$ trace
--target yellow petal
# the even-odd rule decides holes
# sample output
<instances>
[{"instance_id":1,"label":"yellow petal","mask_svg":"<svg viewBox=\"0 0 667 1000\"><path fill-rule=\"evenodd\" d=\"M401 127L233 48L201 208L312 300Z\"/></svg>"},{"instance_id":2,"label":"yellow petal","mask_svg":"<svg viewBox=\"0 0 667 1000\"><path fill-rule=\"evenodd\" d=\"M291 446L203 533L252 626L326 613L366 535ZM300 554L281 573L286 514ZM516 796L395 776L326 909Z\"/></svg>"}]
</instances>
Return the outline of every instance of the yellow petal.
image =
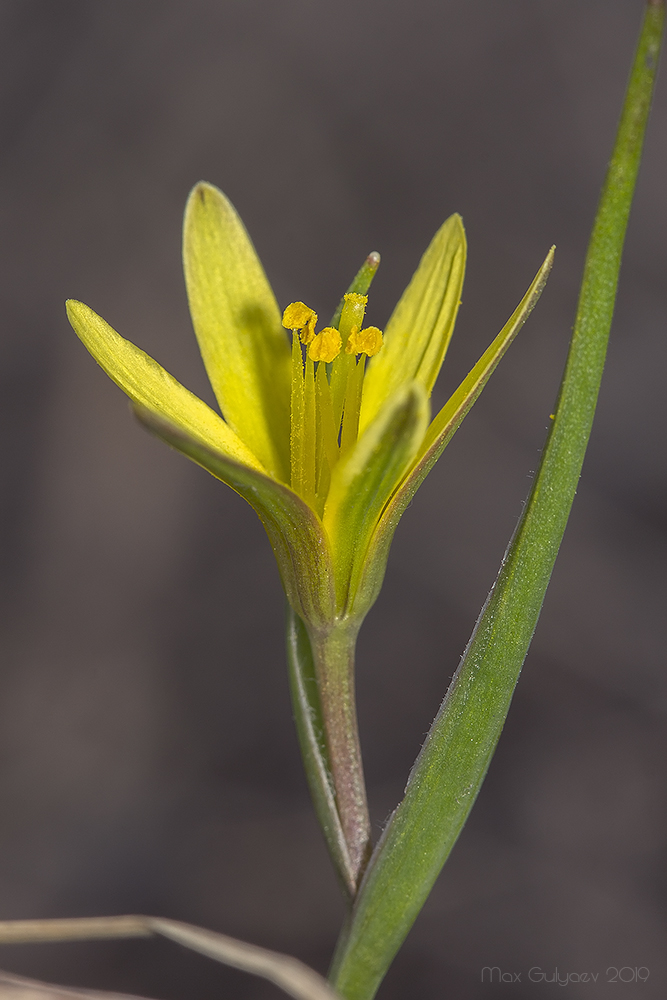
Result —
<instances>
[{"instance_id":1,"label":"yellow petal","mask_svg":"<svg viewBox=\"0 0 667 1000\"><path fill-rule=\"evenodd\" d=\"M435 463L481 392L494 370L523 325L540 297L552 266L555 248L552 247L525 295L501 331L431 423L411 467L383 509L374 537L368 548L365 566L360 580L359 593L376 594L381 582L393 534L401 517L424 479Z\"/></svg>"},{"instance_id":2,"label":"yellow petal","mask_svg":"<svg viewBox=\"0 0 667 1000\"><path fill-rule=\"evenodd\" d=\"M207 446L217 449L235 461L259 471L264 471L260 462L227 424L205 403L183 386L147 354L122 337L88 306L75 300L68 300L67 305L68 317L76 333L97 362L109 376L133 401L155 414L167 419Z\"/></svg>"},{"instance_id":3,"label":"yellow petal","mask_svg":"<svg viewBox=\"0 0 667 1000\"><path fill-rule=\"evenodd\" d=\"M370 366L365 378L359 431L368 426L385 402L403 385L418 379L430 394L438 374L452 334L461 296L465 268L466 248L465 233L460 215L453 215L440 228L423 256L418 268L396 307L385 329L383 347Z\"/></svg>"},{"instance_id":4,"label":"yellow petal","mask_svg":"<svg viewBox=\"0 0 667 1000\"><path fill-rule=\"evenodd\" d=\"M289 481L289 437L290 351L275 298L247 232L232 205L218 189L201 182L192 190L185 211L183 256L187 290L194 328L207 372L225 419L269 471L283 481Z\"/></svg>"},{"instance_id":5,"label":"yellow petal","mask_svg":"<svg viewBox=\"0 0 667 1000\"><path fill-rule=\"evenodd\" d=\"M135 407L137 416L153 433L203 467L214 476L230 486L252 505L264 525L276 557L287 597L296 613L314 628L330 625L333 614L333 597L331 559L328 541L318 515L292 490L262 473L230 460L228 455L201 442L178 427L141 407Z\"/></svg>"},{"instance_id":6,"label":"yellow petal","mask_svg":"<svg viewBox=\"0 0 667 1000\"><path fill-rule=\"evenodd\" d=\"M358 580L363 568L367 550L385 505L412 462L424 437L428 421L429 402L421 383L415 382L399 390L353 447L346 458L340 460L333 470L330 488L322 520L332 543L338 607L341 612L365 613L376 595L362 609L354 601Z\"/></svg>"}]
</instances>

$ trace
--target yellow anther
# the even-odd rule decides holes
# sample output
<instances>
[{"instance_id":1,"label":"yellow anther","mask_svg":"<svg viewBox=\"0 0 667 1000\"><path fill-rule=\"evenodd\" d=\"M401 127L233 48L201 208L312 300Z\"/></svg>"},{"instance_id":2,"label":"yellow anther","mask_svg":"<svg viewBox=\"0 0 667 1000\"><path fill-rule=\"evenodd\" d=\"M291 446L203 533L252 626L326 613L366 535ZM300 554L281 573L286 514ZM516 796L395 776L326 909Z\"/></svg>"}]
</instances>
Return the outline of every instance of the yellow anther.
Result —
<instances>
[{"instance_id":1,"label":"yellow anther","mask_svg":"<svg viewBox=\"0 0 667 1000\"><path fill-rule=\"evenodd\" d=\"M307 325L312 315L315 315L313 310L302 302L295 302L288 305L284 311L282 323L283 327L293 330L301 330Z\"/></svg>"},{"instance_id":2,"label":"yellow anther","mask_svg":"<svg viewBox=\"0 0 667 1000\"><path fill-rule=\"evenodd\" d=\"M289 304L283 312L282 326L293 331L300 330L302 343L309 344L313 339L315 335L315 327L318 316L313 310L302 302L297 302Z\"/></svg>"},{"instance_id":3,"label":"yellow anther","mask_svg":"<svg viewBox=\"0 0 667 1000\"><path fill-rule=\"evenodd\" d=\"M357 327L353 327L350 332L346 345L345 350L347 354L358 354L363 353L371 357L377 354L381 348L383 343L383 335L380 329L376 327L368 327L360 331Z\"/></svg>"},{"instance_id":4,"label":"yellow anther","mask_svg":"<svg viewBox=\"0 0 667 1000\"><path fill-rule=\"evenodd\" d=\"M345 302L354 305L363 306L365 307L368 301L368 296L357 293L351 292L353 293L346 293L344 296Z\"/></svg>"},{"instance_id":5,"label":"yellow anther","mask_svg":"<svg viewBox=\"0 0 667 1000\"><path fill-rule=\"evenodd\" d=\"M331 327L327 327L322 330L313 339L309 349L308 356L313 361L322 361L329 363L335 359L341 350L342 342L339 331Z\"/></svg>"},{"instance_id":6,"label":"yellow anther","mask_svg":"<svg viewBox=\"0 0 667 1000\"><path fill-rule=\"evenodd\" d=\"M350 329L345 347L345 353L350 354L354 354L358 353L356 346L356 339L359 333L359 325L353 325Z\"/></svg>"},{"instance_id":7,"label":"yellow anther","mask_svg":"<svg viewBox=\"0 0 667 1000\"><path fill-rule=\"evenodd\" d=\"M315 337L315 326L317 322L317 314L313 312L312 315L307 324L302 330L300 336L301 341L305 346L311 343Z\"/></svg>"}]
</instances>

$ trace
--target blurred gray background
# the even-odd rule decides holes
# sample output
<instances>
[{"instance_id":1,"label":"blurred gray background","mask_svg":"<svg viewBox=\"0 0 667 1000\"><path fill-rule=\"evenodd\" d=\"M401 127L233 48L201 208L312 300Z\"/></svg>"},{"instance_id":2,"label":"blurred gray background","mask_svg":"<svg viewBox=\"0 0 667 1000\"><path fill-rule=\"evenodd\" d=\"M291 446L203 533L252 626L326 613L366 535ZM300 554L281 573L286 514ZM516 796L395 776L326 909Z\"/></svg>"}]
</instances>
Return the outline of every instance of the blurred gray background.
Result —
<instances>
[{"instance_id":1,"label":"blurred gray background","mask_svg":"<svg viewBox=\"0 0 667 1000\"><path fill-rule=\"evenodd\" d=\"M0 5L0 323L2 490L0 769L0 918L147 912L187 920L295 954L324 972L342 915L338 891L310 806L291 721L282 638L283 599L270 547L253 512L234 493L144 433L132 420L125 399L81 347L66 322L62 301L80 297L206 400L212 400L190 327L180 267L180 225L187 192L199 178L214 182L231 197L252 235L281 305L303 298L325 318L369 250L383 255L367 318L382 327L436 228L453 210L462 212L471 246L463 308L436 402L455 387L515 307L552 242L559 246L554 273L535 313L406 515L395 540L384 591L361 633L358 673L360 723L376 832L395 803L494 577L535 470L563 364L588 233L611 144L642 9L640 0L193 0L5 0ZM568 997L665 997L667 989L666 931L665 410L667 88L659 84L628 240L606 377L582 483L540 624L488 780L446 870L381 990L390 998L539 998L554 995L557 987L527 983L527 969L600 972L598 984L569 985ZM44 979L173 999L278 997L274 988L163 943L131 942L1 949L0 966ZM479 983L486 964L522 974L521 983L503 987ZM644 985L607 984L611 966L649 969Z\"/></svg>"}]
</instances>

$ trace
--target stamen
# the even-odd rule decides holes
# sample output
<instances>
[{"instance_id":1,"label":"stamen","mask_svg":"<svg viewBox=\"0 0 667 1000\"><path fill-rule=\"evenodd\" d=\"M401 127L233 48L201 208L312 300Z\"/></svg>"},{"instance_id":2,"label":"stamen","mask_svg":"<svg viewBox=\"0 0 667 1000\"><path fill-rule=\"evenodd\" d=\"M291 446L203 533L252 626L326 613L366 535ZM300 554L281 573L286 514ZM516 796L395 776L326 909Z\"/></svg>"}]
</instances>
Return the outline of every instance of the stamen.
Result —
<instances>
[{"instance_id":1,"label":"stamen","mask_svg":"<svg viewBox=\"0 0 667 1000\"><path fill-rule=\"evenodd\" d=\"M285 328L293 330L299 330L304 328L308 323L312 315L314 315L314 311L302 302L296 302L288 305L284 310L282 324Z\"/></svg>"},{"instance_id":2,"label":"stamen","mask_svg":"<svg viewBox=\"0 0 667 1000\"><path fill-rule=\"evenodd\" d=\"M291 486L298 494L302 493L304 435L303 434L304 408L304 393L303 360L301 346L295 331L292 338L291 404L290 448Z\"/></svg>"},{"instance_id":3,"label":"stamen","mask_svg":"<svg viewBox=\"0 0 667 1000\"><path fill-rule=\"evenodd\" d=\"M301 336L301 342L305 345L309 345L315 337L315 326L318 318L317 314L313 312L311 317L305 327L301 331L300 338Z\"/></svg>"},{"instance_id":4,"label":"stamen","mask_svg":"<svg viewBox=\"0 0 667 1000\"><path fill-rule=\"evenodd\" d=\"M340 423L337 427L334 420L331 392L324 365L319 365L316 377L316 392L318 408L318 415L321 425L323 450L331 470L338 460L338 434Z\"/></svg>"},{"instance_id":5,"label":"stamen","mask_svg":"<svg viewBox=\"0 0 667 1000\"><path fill-rule=\"evenodd\" d=\"M309 347L308 356L312 361L316 361L330 363L337 357L340 352L342 344L342 340L339 331L331 327L327 327L320 331L311 342Z\"/></svg>"},{"instance_id":6,"label":"stamen","mask_svg":"<svg viewBox=\"0 0 667 1000\"><path fill-rule=\"evenodd\" d=\"M353 327L348 338L345 348L346 354L365 354L370 357L376 355L382 347L383 341L382 331L375 327L369 327L359 331L357 328Z\"/></svg>"},{"instance_id":7,"label":"stamen","mask_svg":"<svg viewBox=\"0 0 667 1000\"><path fill-rule=\"evenodd\" d=\"M291 485L319 514L323 511L333 469L341 456L348 453L357 441L366 356L374 356L382 348L383 334L377 327L362 327L368 296L355 292L345 293L338 330L332 326L315 333L317 314L303 302L290 303L284 311L283 326L292 331L291 427L290 436ZM302 344L306 346L305 365Z\"/></svg>"},{"instance_id":8,"label":"stamen","mask_svg":"<svg viewBox=\"0 0 667 1000\"><path fill-rule=\"evenodd\" d=\"M331 374L331 385L333 401L334 418L336 422L336 427L340 427L347 390L348 382L354 368L354 357L344 353L337 357L332 367ZM339 328L343 344L347 346L347 341L353 329L360 329L363 322L368 297L359 293L345 293Z\"/></svg>"},{"instance_id":9,"label":"stamen","mask_svg":"<svg viewBox=\"0 0 667 1000\"><path fill-rule=\"evenodd\" d=\"M308 345L313 339L315 335L315 328L318 316L313 310L302 302L297 302L289 304L284 311L283 315L282 326L293 331L301 330L301 342Z\"/></svg>"},{"instance_id":10,"label":"stamen","mask_svg":"<svg viewBox=\"0 0 667 1000\"><path fill-rule=\"evenodd\" d=\"M329 489L332 471L338 461L339 456L338 437L338 428L334 426L334 421L330 386L328 381L325 364L319 364L315 380L317 415L317 472L316 509L321 516Z\"/></svg>"},{"instance_id":11,"label":"stamen","mask_svg":"<svg viewBox=\"0 0 667 1000\"><path fill-rule=\"evenodd\" d=\"M363 381L365 365L365 357L362 355L350 373L348 378L344 404L342 423L340 453L342 457L346 455L357 441L358 433Z\"/></svg>"},{"instance_id":12,"label":"stamen","mask_svg":"<svg viewBox=\"0 0 667 1000\"><path fill-rule=\"evenodd\" d=\"M303 445L302 496L311 506L315 507L316 477L316 418L315 395L315 381L314 362L306 356L304 376L304 409L302 433Z\"/></svg>"}]
</instances>

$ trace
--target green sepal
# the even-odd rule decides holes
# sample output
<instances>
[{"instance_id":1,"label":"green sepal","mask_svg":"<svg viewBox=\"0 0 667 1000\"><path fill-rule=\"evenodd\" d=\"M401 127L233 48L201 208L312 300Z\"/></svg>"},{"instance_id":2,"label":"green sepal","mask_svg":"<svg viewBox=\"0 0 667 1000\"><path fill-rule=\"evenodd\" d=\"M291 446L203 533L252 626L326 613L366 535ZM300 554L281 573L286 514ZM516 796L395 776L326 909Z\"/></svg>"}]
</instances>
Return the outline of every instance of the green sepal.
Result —
<instances>
[{"instance_id":1,"label":"green sepal","mask_svg":"<svg viewBox=\"0 0 667 1000\"><path fill-rule=\"evenodd\" d=\"M418 488L427 476L476 400L496 367L532 311L544 288L553 263L555 248L552 247L524 297L498 335L431 423L411 469L391 497L381 515L373 538L370 544L358 593L363 603L372 603L379 592L382 583L391 542L400 518L412 500Z\"/></svg>"},{"instance_id":2,"label":"green sepal","mask_svg":"<svg viewBox=\"0 0 667 1000\"><path fill-rule=\"evenodd\" d=\"M348 455L334 468L323 517L323 523L335 555L336 600L339 614L364 615L370 605L363 607L354 599L357 585L365 560L365 554L385 505L417 453L428 424L429 402L425 389L418 381L399 390L358 440Z\"/></svg>"},{"instance_id":3,"label":"green sepal","mask_svg":"<svg viewBox=\"0 0 667 1000\"><path fill-rule=\"evenodd\" d=\"M192 321L207 372L225 419L271 474L285 483L289 481L289 438L290 350L275 297L247 232L235 210L224 194L212 185L202 182L195 186L188 199L184 217L183 256L185 278Z\"/></svg>"},{"instance_id":4,"label":"green sepal","mask_svg":"<svg viewBox=\"0 0 667 1000\"><path fill-rule=\"evenodd\" d=\"M368 426L385 403L401 387L415 380L420 381L430 396L451 338L461 298L466 262L466 239L461 217L455 213L440 227L423 256L417 269L385 328L383 349L372 360L366 375L360 419L360 433Z\"/></svg>"},{"instance_id":5,"label":"green sepal","mask_svg":"<svg viewBox=\"0 0 667 1000\"><path fill-rule=\"evenodd\" d=\"M73 328L84 345L109 377L137 404L174 424L185 432L235 461L246 465L258 471L263 471L261 463L245 444L215 411L182 385L153 359L129 341L120 336L110 325L85 304L75 300L68 300L66 304L68 317Z\"/></svg>"},{"instance_id":6,"label":"green sepal","mask_svg":"<svg viewBox=\"0 0 667 1000\"><path fill-rule=\"evenodd\" d=\"M320 520L312 509L292 490L261 473L237 463L141 406L134 406L135 412L141 423L162 440L191 459L240 494L256 511L265 528L274 552L287 598L297 614L315 628L326 627L331 623L334 611L333 576L329 543Z\"/></svg>"}]
</instances>

